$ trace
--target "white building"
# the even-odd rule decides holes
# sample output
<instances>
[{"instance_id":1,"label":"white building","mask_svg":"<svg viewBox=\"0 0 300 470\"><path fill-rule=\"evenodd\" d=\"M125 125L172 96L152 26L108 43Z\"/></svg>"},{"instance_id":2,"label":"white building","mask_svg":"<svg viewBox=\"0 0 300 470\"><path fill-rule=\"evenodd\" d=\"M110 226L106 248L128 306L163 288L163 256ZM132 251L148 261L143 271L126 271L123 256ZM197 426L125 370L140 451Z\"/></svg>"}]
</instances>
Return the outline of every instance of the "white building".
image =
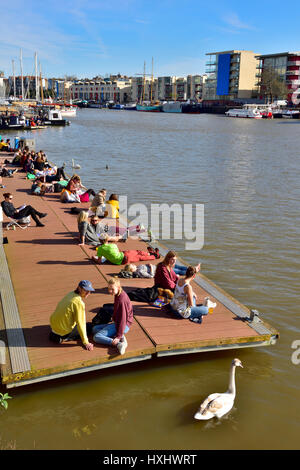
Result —
<instances>
[{"instance_id":1,"label":"white building","mask_svg":"<svg viewBox=\"0 0 300 470\"><path fill-rule=\"evenodd\" d=\"M131 101L131 79L125 79L113 81L104 79L106 80L99 80L77 81L70 86L70 96L72 100L83 100L101 102L113 101L117 103L125 103Z\"/></svg>"}]
</instances>

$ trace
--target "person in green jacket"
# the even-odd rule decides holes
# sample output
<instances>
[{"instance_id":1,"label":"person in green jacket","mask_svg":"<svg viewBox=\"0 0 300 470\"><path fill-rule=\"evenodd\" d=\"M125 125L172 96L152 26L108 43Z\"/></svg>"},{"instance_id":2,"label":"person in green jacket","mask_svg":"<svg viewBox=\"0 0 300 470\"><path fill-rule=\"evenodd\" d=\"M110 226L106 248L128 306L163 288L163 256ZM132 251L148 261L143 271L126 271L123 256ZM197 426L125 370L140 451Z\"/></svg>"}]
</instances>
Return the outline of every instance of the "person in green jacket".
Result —
<instances>
[{"instance_id":1,"label":"person in green jacket","mask_svg":"<svg viewBox=\"0 0 300 470\"><path fill-rule=\"evenodd\" d=\"M160 257L159 251L158 249L148 248L149 251L134 250L130 250L120 251L118 247L115 243L109 243L108 240L109 239L108 235L105 235L104 239L100 241L101 245L97 249L97 256L92 256L92 258L96 263L101 264L102 260L102 256L104 258L112 264L117 265L125 264L130 263L141 261L146 261L156 259Z\"/></svg>"}]
</instances>

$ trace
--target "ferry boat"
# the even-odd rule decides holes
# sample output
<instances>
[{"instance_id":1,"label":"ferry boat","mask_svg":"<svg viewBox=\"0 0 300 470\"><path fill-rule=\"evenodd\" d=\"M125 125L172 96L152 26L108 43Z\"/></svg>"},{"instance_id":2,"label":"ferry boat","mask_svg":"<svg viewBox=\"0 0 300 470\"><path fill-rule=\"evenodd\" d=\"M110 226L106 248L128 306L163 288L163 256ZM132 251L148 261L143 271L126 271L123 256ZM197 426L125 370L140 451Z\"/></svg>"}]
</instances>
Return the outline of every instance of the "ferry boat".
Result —
<instances>
[{"instance_id":1,"label":"ferry boat","mask_svg":"<svg viewBox=\"0 0 300 470\"><path fill-rule=\"evenodd\" d=\"M224 114L228 117L250 118L258 119L262 119L263 115L262 116L262 112L257 106L257 105L246 104L241 108L234 108L229 110Z\"/></svg>"}]
</instances>

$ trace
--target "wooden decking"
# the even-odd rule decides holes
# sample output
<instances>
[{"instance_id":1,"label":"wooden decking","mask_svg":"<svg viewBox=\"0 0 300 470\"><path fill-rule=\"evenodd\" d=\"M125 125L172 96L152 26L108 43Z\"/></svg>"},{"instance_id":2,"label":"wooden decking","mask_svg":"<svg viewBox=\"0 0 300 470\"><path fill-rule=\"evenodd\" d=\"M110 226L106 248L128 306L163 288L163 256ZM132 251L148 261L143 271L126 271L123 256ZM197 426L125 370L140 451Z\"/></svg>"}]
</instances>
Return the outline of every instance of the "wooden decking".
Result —
<instances>
[{"instance_id":1,"label":"wooden decking","mask_svg":"<svg viewBox=\"0 0 300 470\"><path fill-rule=\"evenodd\" d=\"M182 319L177 319L147 304L134 303L134 322L127 336L128 347L124 356L119 356L115 350L96 344L93 351L86 351L78 341L55 345L48 340L49 328L49 318L61 298L76 287L80 279L89 279L97 291L89 296L86 303L87 321L91 321L100 306L114 300L107 292L107 279L120 271L121 267L104 264L100 266L90 261L90 256L96 252L91 247L79 247L76 216L69 213L71 205L60 203L58 194L48 194L43 198L30 195L29 190L31 183L25 179L25 173L18 173L12 178L2 180L7 187L0 190L1 195L7 191L14 193L14 205L29 204L48 215L44 220L46 227L36 228L34 222L27 230L3 231L3 236L8 237L8 243L0 246L1 278L0 339L7 343L6 364L2 366L2 381L8 388L132 362L150 359L155 355L179 354L212 350L265 345L274 343L278 336L278 332L264 322L254 323L247 321L250 311L199 273L194 288L200 300L208 294L218 304L213 314L205 317L201 326ZM122 279L121 283L125 290L153 285L153 280L139 279ZM146 249L145 241L129 239L126 243L120 243L120 249ZM89 204L76 204L87 209ZM159 246L162 254L166 248Z\"/></svg>"}]
</instances>

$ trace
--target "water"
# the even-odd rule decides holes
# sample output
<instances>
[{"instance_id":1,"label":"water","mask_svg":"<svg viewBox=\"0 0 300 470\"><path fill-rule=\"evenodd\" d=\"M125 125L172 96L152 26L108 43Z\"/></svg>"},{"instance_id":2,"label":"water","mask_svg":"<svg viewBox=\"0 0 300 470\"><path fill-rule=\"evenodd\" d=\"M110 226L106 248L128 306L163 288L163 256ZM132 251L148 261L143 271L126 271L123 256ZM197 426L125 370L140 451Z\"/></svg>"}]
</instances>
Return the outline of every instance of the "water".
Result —
<instances>
[{"instance_id":1,"label":"water","mask_svg":"<svg viewBox=\"0 0 300 470\"><path fill-rule=\"evenodd\" d=\"M139 203L203 203L205 208L205 244L201 251L185 251L185 242L180 240L164 241L187 261L193 263L201 261L203 273L245 305L258 309L265 320L279 330L281 337L275 346L218 353L179 356L172 359L164 358L25 388L13 389L8 411L0 415L0 448L37 449L282 449L299 448L300 419L299 414L300 365L292 364L292 342L300 339L298 299L299 286L300 186L300 121L230 119L223 116L194 115L150 114L134 112L80 109L70 127L35 131L36 148L45 150L49 159L59 164L66 162L69 173L72 157L81 167L80 174L86 186L128 196L128 204ZM193 415L202 399L211 393L226 391L230 361L237 356L243 361L244 369L237 369L237 395L234 408L228 417L218 422L194 422Z\"/></svg>"}]
</instances>

